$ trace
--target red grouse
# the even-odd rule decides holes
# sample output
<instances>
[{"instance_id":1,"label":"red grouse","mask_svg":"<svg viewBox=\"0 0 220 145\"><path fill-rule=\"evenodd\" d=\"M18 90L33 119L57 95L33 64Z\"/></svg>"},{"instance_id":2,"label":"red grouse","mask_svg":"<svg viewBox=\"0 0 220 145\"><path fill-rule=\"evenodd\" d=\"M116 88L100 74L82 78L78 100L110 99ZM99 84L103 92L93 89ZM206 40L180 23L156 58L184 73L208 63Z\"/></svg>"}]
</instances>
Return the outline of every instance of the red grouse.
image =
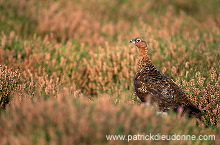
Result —
<instances>
[{"instance_id":1,"label":"red grouse","mask_svg":"<svg viewBox=\"0 0 220 145\"><path fill-rule=\"evenodd\" d=\"M179 107L183 108L184 113L186 110L191 115L199 116L201 115L201 111L198 107L193 104L181 88L176 84L172 80L156 69L149 57L148 54L148 47L146 41L139 37L136 38L131 40L130 42L134 44L138 47L139 51L138 69L136 74L134 78L134 84L136 93L142 102L146 102L150 103L155 102L158 104L160 111L166 111L172 108L172 109L177 111Z\"/></svg>"}]
</instances>

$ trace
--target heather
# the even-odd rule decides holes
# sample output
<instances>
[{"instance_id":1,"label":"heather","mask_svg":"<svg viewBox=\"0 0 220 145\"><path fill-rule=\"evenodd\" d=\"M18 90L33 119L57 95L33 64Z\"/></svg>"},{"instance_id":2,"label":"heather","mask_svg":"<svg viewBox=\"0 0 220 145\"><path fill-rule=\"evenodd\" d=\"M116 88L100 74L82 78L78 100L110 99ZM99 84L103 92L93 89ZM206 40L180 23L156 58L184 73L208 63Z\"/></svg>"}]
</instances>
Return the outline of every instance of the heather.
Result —
<instances>
[{"instance_id":1,"label":"heather","mask_svg":"<svg viewBox=\"0 0 220 145\"><path fill-rule=\"evenodd\" d=\"M219 0L213 0L201 2L197 0L161 0L144 2L140 0L134 1L129 0L119 1L103 1L93 0L89 1L63 0L56 1L50 0L45 1L41 0L0 0L1 15L0 20L0 95L0 143L6 144L123 144L127 141L106 141L105 134L126 134L151 133L172 134L176 133L183 134L216 134L216 141L180 141L179 144L215 144L219 135L220 99L219 100L220 78L219 74L220 54L219 48L220 36L220 4ZM130 39L140 35L149 42L149 53L153 62L157 68L171 78L182 87L194 104L198 105L204 112L202 119L202 125L196 125L196 119L177 116L172 111L165 117L156 114L157 108L151 109L141 103L134 92L133 79L136 68L138 53L136 48L128 43ZM150 144L154 141L133 141L129 144ZM175 141L158 141L159 144L177 144Z\"/></svg>"}]
</instances>

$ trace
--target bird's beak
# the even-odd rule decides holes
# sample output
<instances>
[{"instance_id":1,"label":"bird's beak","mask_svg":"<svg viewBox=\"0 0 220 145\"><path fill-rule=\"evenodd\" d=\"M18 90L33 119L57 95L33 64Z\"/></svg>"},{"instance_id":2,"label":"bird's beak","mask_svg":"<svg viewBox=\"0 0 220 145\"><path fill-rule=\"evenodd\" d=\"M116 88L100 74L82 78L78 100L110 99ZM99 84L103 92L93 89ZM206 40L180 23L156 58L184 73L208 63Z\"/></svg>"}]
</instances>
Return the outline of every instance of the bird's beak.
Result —
<instances>
[{"instance_id":1,"label":"bird's beak","mask_svg":"<svg viewBox=\"0 0 220 145\"><path fill-rule=\"evenodd\" d=\"M131 43L135 44L135 40L131 39L133 40L130 40L130 44Z\"/></svg>"}]
</instances>

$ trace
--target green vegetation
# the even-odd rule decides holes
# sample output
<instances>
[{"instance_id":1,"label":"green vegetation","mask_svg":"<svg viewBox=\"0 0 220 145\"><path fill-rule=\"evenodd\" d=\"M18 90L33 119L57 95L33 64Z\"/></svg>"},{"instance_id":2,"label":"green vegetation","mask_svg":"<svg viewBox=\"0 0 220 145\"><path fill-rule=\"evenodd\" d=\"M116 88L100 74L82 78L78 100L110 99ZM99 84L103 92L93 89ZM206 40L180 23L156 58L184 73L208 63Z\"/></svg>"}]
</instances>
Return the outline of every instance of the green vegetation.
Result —
<instances>
[{"instance_id":1,"label":"green vegetation","mask_svg":"<svg viewBox=\"0 0 220 145\"><path fill-rule=\"evenodd\" d=\"M220 77L219 73L220 67L220 49L219 45L220 37L220 0L211 0L202 2L198 0L154 0L144 1L138 0L134 1L130 0L117 1L83 0L79 1L75 0L0 0L0 98L0 144L124 144L128 141L107 141L105 135L112 134L132 135L139 134L165 134L216 135L216 141L183 140L179 141L157 141L158 144L217 144L220 133L219 119L220 115ZM157 115L155 106L151 109L141 103L134 92L133 77L136 69L137 49L129 43L129 39L140 36L149 41L149 52L152 60L156 67L179 84L187 92L190 99L203 110L202 124L196 126L196 119L181 117L171 112L165 117ZM152 141L132 141L128 144L152 144Z\"/></svg>"}]
</instances>

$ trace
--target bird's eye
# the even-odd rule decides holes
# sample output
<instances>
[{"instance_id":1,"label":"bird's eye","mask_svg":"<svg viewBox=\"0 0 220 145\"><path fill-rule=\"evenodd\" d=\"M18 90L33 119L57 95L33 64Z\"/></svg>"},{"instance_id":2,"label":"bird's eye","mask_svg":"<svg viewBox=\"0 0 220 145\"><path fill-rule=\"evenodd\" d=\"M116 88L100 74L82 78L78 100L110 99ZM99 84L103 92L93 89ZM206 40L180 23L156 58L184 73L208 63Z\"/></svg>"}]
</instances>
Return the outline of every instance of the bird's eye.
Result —
<instances>
[{"instance_id":1,"label":"bird's eye","mask_svg":"<svg viewBox=\"0 0 220 145\"><path fill-rule=\"evenodd\" d=\"M137 39L136 42L141 42L141 40L139 39Z\"/></svg>"}]
</instances>

